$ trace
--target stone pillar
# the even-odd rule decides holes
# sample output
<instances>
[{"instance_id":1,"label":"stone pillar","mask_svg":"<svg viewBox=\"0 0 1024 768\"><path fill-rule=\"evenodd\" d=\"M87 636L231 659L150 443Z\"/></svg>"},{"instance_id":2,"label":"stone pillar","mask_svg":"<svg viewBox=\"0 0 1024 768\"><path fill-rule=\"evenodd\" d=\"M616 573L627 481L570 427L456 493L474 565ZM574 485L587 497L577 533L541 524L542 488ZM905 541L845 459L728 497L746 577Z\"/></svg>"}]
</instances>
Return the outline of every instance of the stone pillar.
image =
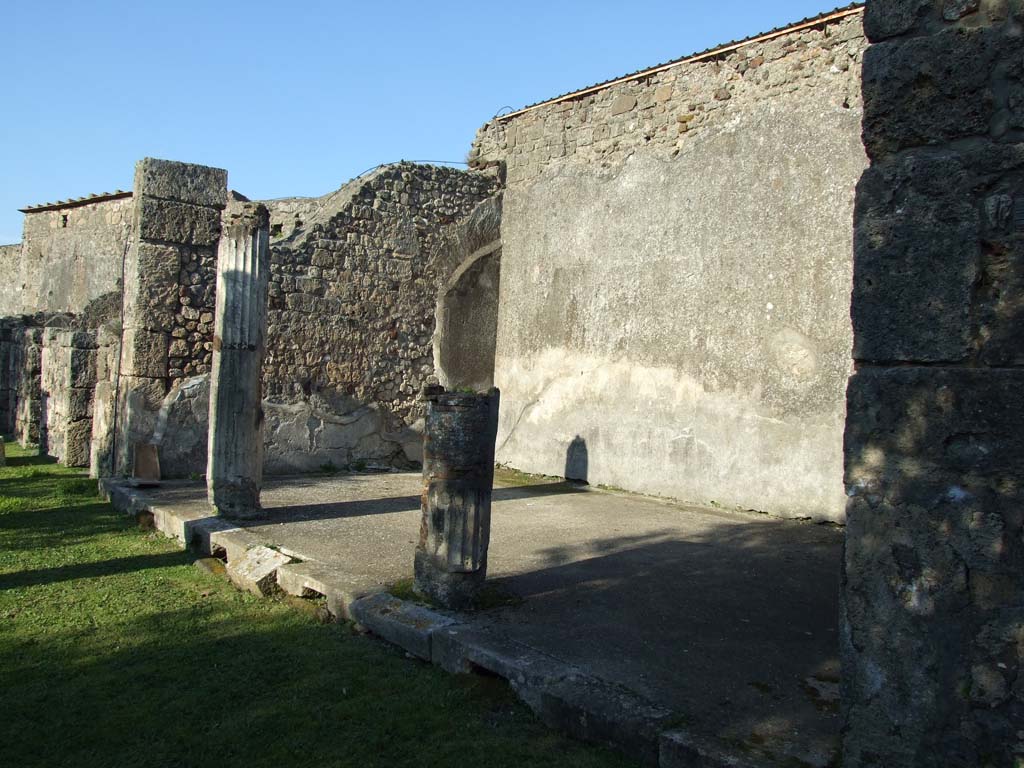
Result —
<instances>
[{"instance_id":1,"label":"stone pillar","mask_svg":"<svg viewBox=\"0 0 1024 768\"><path fill-rule=\"evenodd\" d=\"M263 204L244 204L225 213L217 262L217 292L210 401L207 478L209 500L219 513L239 517L259 514L263 456L262 428L263 424L261 374L266 345L267 300L270 266L269 243L269 212Z\"/></svg>"},{"instance_id":2,"label":"stone pillar","mask_svg":"<svg viewBox=\"0 0 1024 768\"><path fill-rule=\"evenodd\" d=\"M842 598L841 651L843 663L843 766L852 767L1024 766L1024 323L1024 46L1022 5L991 0L869 0L864 27L873 43L863 61L864 139L871 162L856 191L853 309L856 370L849 383L845 451L848 522Z\"/></svg>"},{"instance_id":3,"label":"stone pillar","mask_svg":"<svg viewBox=\"0 0 1024 768\"><path fill-rule=\"evenodd\" d=\"M500 392L495 388L484 394L445 392L441 387L430 387L423 392L427 402L424 439L422 517L420 537L415 556L415 589L419 593L453 610L471 606L486 576L495 449Z\"/></svg>"},{"instance_id":4,"label":"stone pillar","mask_svg":"<svg viewBox=\"0 0 1024 768\"><path fill-rule=\"evenodd\" d=\"M41 361L42 409L40 428L40 448L66 466L88 466L92 428L92 408L93 392L96 382L96 334L90 331L48 328L44 330Z\"/></svg>"},{"instance_id":5,"label":"stone pillar","mask_svg":"<svg viewBox=\"0 0 1024 768\"><path fill-rule=\"evenodd\" d=\"M147 158L136 165L133 196L134 212L132 236L126 258L123 292L124 321L118 362L116 416L116 473L125 474L132 470L134 445L153 442L160 407L180 367L179 352L198 366L197 373L208 373L206 344L211 344L213 285L193 281L197 266L214 262L220 231L221 212L227 204L227 171L198 165Z\"/></svg>"},{"instance_id":6,"label":"stone pillar","mask_svg":"<svg viewBox=\"0 0 1024 768\"><path fill-rule=\"evenodd\" d=\"M21 446L37 445L40 440L40 424L43 412L42 405L41 380L43 329L36 327L26 327L21 330L14 363L17 394L15 414L15 436Z\"/></svg>"}]
</instances>

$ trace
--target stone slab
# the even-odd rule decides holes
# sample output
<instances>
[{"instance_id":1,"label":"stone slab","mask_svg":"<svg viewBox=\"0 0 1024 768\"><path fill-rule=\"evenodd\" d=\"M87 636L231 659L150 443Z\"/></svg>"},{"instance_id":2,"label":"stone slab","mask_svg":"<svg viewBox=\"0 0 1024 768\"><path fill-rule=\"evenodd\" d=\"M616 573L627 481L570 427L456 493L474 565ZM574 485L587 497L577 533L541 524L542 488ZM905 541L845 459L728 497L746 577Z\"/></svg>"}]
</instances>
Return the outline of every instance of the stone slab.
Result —
<instances>
[{"instance_id":1,"label":"stone slab","mask_svg":"<svg viewBox=\"0 0 1024 768\"><path fill-rule=\"evenodd\" d=\"M429 662L433 656L431 638L435 631L457 623L454 618L386 594L379 594L355 601L351 606L351 613L354 620L374 633L404 649L411 654Z\"/></svg>"},{"instance_id":2,"label":"stone slab","mask_svg":"<svg viewBox=\"0 0 1024 768\"><path fill-rule=\"evenodd\" d=\"M728 753L718 747L701 743L685 730L675 730L661 733L659 744L659 768L762 768L763 763L753 762L743 757Z\"/></svg>"},{"instance_id":3,"label":"stone slab","mask_svg":"<svg viewBox=\"0 0 1024 768\"><path fill-rule=\"evenodd\" d=\"M138 204L140 212L139 231L140 237L145 240L188 245L208 246L216 243L220 233L220 213L218 209L143 196Z\"/></svg>"},{"instance_id":4,"label":"stone slab","mask_svg":"<svg viewBox=\"0 0 1024 768\"><path fill-rule=\"evenodd\" d=\"M469 673L477 669L482 669L504 678L518 691L533 691L563 680L568 676L579 673L578 669L552 656L545 654L509 638L499 630L491 632L477 624L465 624L442 627L433 633L431 645L432 662L452 673Z\"/></svg>"},{"instance_id":5,"label":"stone slab","mask_svg":"<svg viewBox=\"0 0 1024 768\"><path fill-rule=\"evenodd\" d=\"M136 164L135 192L155 197L217 208L225 208L227 201L227 170L194 164L150 158L145 158Z\"/></svg>"},{"instance_id":6,"label":"stone slab","mask_svg":"<svg viewBox=\"0 0 1024 768\"><path fill-rule=\"evenodd\" d=\"M282 553L264 546L254 546L246 551L240 558L233 561L229 558L226 569L228 577L236 586L259 596L271 595L276 587L276 572L279 567L291 562L291 558Z\"/></svg>"},{"instance_id":7,"label":"stone slab","mask_svg":"<svg viewBox=\"0 0 1024 768\"><path fill-rule=\"evenodd\" d=\"M659 739L661 732L673 716L672 711L653 704L628 690L601 680L583 677L572 677L542 687L536 694L534 708L539 717L548 725L585 741L604 744L640 758L647 765L658 765Z\"/></svg>"},{"instance_id":8,"label":"stone slab","mask_svg":"<svg viewBox=\"0 0 1024 768\"><path fill-rule=\"evenodd\" d=\"M345 620L354 620L351 608L354 603L363 598L383 592L385 587L371 578L355 576L343 569L329 567L315 562L301 562L284 565L278 571L278 584L285 593L298 597L308 597L318 593L326 598L327 608L331 616Z\"/></svg>"}]
</instances>

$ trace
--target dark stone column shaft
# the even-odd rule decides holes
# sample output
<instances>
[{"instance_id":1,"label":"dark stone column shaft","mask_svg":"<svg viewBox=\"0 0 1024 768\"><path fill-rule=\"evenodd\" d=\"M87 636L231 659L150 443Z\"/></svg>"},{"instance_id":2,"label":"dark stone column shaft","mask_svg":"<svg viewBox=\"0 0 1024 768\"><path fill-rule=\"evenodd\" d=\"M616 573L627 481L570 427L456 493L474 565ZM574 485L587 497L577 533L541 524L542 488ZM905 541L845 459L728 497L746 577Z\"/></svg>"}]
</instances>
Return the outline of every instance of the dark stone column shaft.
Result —
<instances>
[{"instance_id":1,"label":"dark stone column shaft","mask_svg":"<svg viewBox=\"0 0 1024 768\"><path fill-rule=\"evenodd\" d=\"M497 388L485 394L448 393L437 388L428 390L424 442L422 517L420 539L415 558L415 583L417 592L453 609L470 607L486 577L499 395Z\"/></svg>"}]
</instances>

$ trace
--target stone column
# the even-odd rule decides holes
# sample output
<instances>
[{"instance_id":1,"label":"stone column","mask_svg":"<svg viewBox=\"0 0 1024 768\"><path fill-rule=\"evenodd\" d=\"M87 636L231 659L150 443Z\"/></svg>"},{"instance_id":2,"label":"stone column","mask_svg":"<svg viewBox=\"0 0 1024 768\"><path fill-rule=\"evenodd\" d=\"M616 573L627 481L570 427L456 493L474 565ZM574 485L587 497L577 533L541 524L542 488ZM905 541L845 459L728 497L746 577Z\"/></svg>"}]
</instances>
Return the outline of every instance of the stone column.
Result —
<instances>
[{"instance_id":1,"label":"stone column","mask_svg":"<svg viewBox=\"0 0 1024 768\"><path fill-rule=\"evenodd\" d=\"M845 452L848 521L842 598L841 649L843 665L843 766L901 768L1024 765L1024 213L1024 11L1021 4L982 0L869 0L864 27L873 43L863 61L864 139L871 162L856 191L853 307L855 373L849 382Z\"/></svg>"},{"instance_id":2,"label":"stone column","mask_svg":"<svg viewBox=\"0 0 1024 768\"><path fill-rule=\"evenodd\" d=\"M258 515L260 508L259 498L262 475L263 451L262 427L263 423L261 373L266 346L267 299L270 265L269 242L269 212L263 204L245 204L225 212L217 262L217 287L210 402L207 477L209 500L220 514L242 517Z\"/></svg>"},{"instance_id":3,"label":"stone column","mask_svg":"<svg viewBox=\"0 0 1024 768\"><path fill-rule=\"evenodd\" d=\"M452 610L471 606L486 576L499 396L497 388L483 394L445 392L441 387L430 387L423 392L427 402L424 438L422 517L420 538L415 557L415 590Z\"/></svg>"}]
</instances>

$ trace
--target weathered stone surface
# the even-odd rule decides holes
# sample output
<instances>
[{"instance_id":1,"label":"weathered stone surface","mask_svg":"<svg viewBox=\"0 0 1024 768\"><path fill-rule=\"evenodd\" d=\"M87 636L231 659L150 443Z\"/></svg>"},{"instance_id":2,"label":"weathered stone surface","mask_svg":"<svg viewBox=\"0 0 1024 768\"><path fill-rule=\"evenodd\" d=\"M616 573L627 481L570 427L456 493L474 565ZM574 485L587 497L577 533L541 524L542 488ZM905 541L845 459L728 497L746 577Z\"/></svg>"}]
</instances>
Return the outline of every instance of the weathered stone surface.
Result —
<instances>
[{"instance_id":1,"label":"weathered stone surface","mask_svg":"<svg viewBox=\"0 0 1024 768\"><path fill-rule=\"evenodd\" d=\"M60 457L63 464L70 467L88 467L90 463L90 448L92 433L92 420L85 419L68 423L63 434L64 444Z\"/></svg>"},{"instance_id":2,"label":"weathered stone surface","mask_svg":"<svg viewBox=\"0 0 1024 768\"><path fill-rule=\"evenodd\" d=\"M92 388L84 387L86 388L76 388L68 390L68 411L67 415L70 420L87 419L91 419L93 414L92 412L94 392Z\"/></svg>"},{"instance_id":3,"label":"weathered stone surface","mask_svg":"<svg viewBox=\"0 0 1024 768\"><path fill-rule=\"evenodd\" d=\"M629 93L625 93L618 96L613 100L610 106L611 115L616 116L630 111L635 108L637 104L637 100L635 96Z\"/></svg>"},{"instance_id":4,"label":"weathered stone surface","mask_svg":"<svg viewBox=\"0 0 1024 768\"><path fill-rule=\"evenodd\" d=\"M219 247L217 270L218 283L210 399L207 474L209 500L221 515L252 516L260 513L259 493L262 476L263 454L261 368L266 350L266 314L270 264L269 243L269 213L263 204L244 204L241 208L225 213L224 234Z\"/></svg>"},{"instance_id":5,"label":"weathered stone surface","mask_svg":"<svg viewBox=\"0 0 1024 768\"><path fill-rule=\"evenodd\" d=\"M935 4L930 0L875 0L867 4L864 19L864 32L871 41L876 42L908 32L925 17L927 11Z\"/></svg>"},{"instance_id":6,"label":"weathered stone surface","mask_svg":"<svg viewBox=\"0 0 1024 768\"><path fill-rule=\"evenodd\" d=\"M279 567L291 562L291 558L277 551L264 546L256 546L247 550L240 559L233 560L229 559L226 570L229 578L238 587L258 595L272 594L277 587L276 580L276 572Z\"/></svg>"},{"instance_id":7,"label":"weathered stone surface","mask_svg":"<svg viewBox=\"0 0 1024 768\"><path fill-rule=\"evenodd\" d=\"M500 632L491 632L477 626L467 625L452 625L436 630L431 637L432 662L452 673L470 673L476 670L484 669L507 680L520 697L534 707L539 707L539 690L572 675L580 675L579 670L507 637Z\"/></svg>"},{"instance_id":8,"label":"weathered stone surface","mask_svg":"<svg viewBox=\"0 0 1024 768\"><path fill-rule=\"evenodd\" d=\"M279 568L277 572L278 585L288 594L299 597L323 596L326 600L327 612L333 617L345 620L355 620L350 608L357 600L384 592L384 586L376 582L371 578L359 578L343 569L332 568L319 563L303 562L289 564Z\"/></svg>"},{"instance_id":9,"label":"weathered stone surface","mask_svg":"<svg viewBox=\"0 0 1024 768\"><path fill-rule=\"evenodd\" d=\"M694 737L690 732L683 730L675 730L662 733L659 740L658 768L761 768L761 763L747 760L733 752L726 751L720 744L710 744Z\"/></svg>"},{"instance_id":10,"label":"weathered stone surface","mask_svg":"<svg viewBox=\"0 0 1024 768\"><path fill-rule=\"evenodd\" d=\"M220 213L218 209L143 196L137 202L139 234L142 239L169 243L208 246L216 243L220 232Z\"/></svg>"},{"instance_id":11,"label":"weathered stone surface","mask_svg":"<svg viewBox=\"0 0 1024 768\"><path fill-rule=\"evenodd\" d=\"M166 379L169 342L167 333L138 328L126 328L123 337L122 375L127 376L160 379Z\"/></svg>"},{"instance_id":12,"label":"weathered stone surface","mask_svg":"<svg viewBox=\"0 0 1024 768\"><path fill-rule=\"evenodd\" d=\"M855 332L854 357L861 360L959 361L967 357L972 348L971 305L978 274L980 222L978 212L964 188L970 177L957 156L914 154L882 167L876 166L866 171L859 184L855 231L855 250L852 315Z\"/></svg>"},{"instance_id":13,"label":"weathered stone surface","mask_svg":"<svg viewBox=\"0 0 1024 768\"><path fill-rule=\"evenodd\" d=\"M889 41L872 46L865 54L864 92L865 96L864 139L869 156L876 157L914 146L931 145L962 138L987 135L996 110L996 104L991 83L994 65L1001 55L1009 55L1005 39L986 29L964 31L951 29L939 34L902 41ZM1024 50L1024 45L1017 45L1018 53Z\"/></svg>"},{"instance_id":14,"label":"weathered stone surface","mask_svg":"<svg viewBox=\"0 0 1024 768\"><path fill-rule=\"evenodd\" d=\"M0 316L31 314L41 311L83 313L92 301L117 290L133 212L133 202L130 196L53 210L33 211L25 215L21 245L6 247L7 258L0 262L4 268L4 285L0 289Z\"/></svg>"},{"instance_id":15,"label":"weathered stone surface","mask_svg":"<svg viewBox=\"0 0 1024 768\"><path fill-rule=\"evenodd\" d=\"M432 636L435 632L456 623L455 619L423 607L407 602L386 594L380 594L357 600L351 606L352 618L374 633L403 648L411 654L427 661L431 660Z\"/></svg>"},{"instance_id":16,"label":"weathered stone surface","mask_svg":"<svg viewBox=\"0 0 1024 768\"><path fill-rule=\"evenodd\" d=\"M845 635L844 703L850 728L846 754L863 764L933 765L914 756L928 753L977 765L1010 747L1014 724L1024 718L1024 701L1007 686L985 696L984 709L975 708L975 677L994 671L1000 680L1013 680L1024 662L1015 643L1024 635L1024 612L1018 606L1024 587L1024 497L1017 482L1024 468L1024 371L987 371L983 369L898 368L861 370L851 381L847 438L849 511L844 607ZM901 739L887 736L891 724L899 724Z\"/></svg>"},{"instance_id":17,"label":"weathered stone surface","mask_svg":"<svg viewBox=\"0 0 1024 768\"><path fill-rule=\"evenodd\" d=\"M224 208L227 202L227 170L198 165L152 158L144 158L136 166L135 189L136 193L180 202L217 208Z\"/></svg>"},{"instance_id":18,"label":"weathered stone surface","mask_svg":"<svg viewBox=\"0 0 1024 768\"><path fill-rule=\"evenodd\" d=\"M886 13L916 16L909 37L895 38L870 50L865 60L865 137L875 163L858 190L856 279L879 281L876 286L857 285L852 298L860 368L849 383L846 437L846 483L849 496L841 630L844 766L910 768L1017 764L1021 759L1024 689L1019 684L1024 657L1024 491L1024 369L1019 367L1020 343L1012 340L1022 307L1017 205L1022 179L1016 141L1014 107L1022 65L1019 27L1000 13L970 2L919 3L881 0ZM884 313L873 300L884 296L909 303L906 311ZM935 365L948 355L956 366ZM952 319L935 310L954 310Z\"/></svg>"},{"instance_id":19,"label":"weathered stone surface","mask_svg":"<svg viewBox=\"0 0 1024 768\"><path fill-rule=\"evenodd\" d=\"M476 391L486 391L494 385L495 358L497 336L501 254L500 241L495 241L489 248L475 254L456 270L449 282L442 288L438 298L434 339L434 357L435 371L440 384L450 389L470 389Z\"/></svg>"},{"instance_id":20,"label":"weathered stone surface","mask_svg":"<svg viewBox=\"0 0 1024 768\"><path fill-rule=\"evenodd\" d=\"M486 577L494 464L494 449L500 397L496 388L485 394L456 393L428 390L424 444L422 522L415 558L415 590L449 608L458 609L471 606Z\"/></svg>"},{"instance_id":21,"label":"weathered stone surface","mask_svg":"<svg viewBox=\"0 0 1024 768\"><path fill-rule=\"evenodd\" d=\"M542 721L581 740L603 744L623 751L649 765L658 765L659 735L673 715L670 711L652 704L637 695L605 682L580 676L550 684L540 689L538 704L535 710Z\"/></svg>"},{"instance_id":22,"label":"weathered stone surface","mask_svg":"<svg viewBox=\"0 0 1024 768\"><path fill-rule=\"evenodd\" d=\"M210 390L209 375L189 378L174 384L162 402L153 439L159 446L161 469L164 478L185 478L206 473L208 426L208 411Z\"/></svg>"}]
</instances>

